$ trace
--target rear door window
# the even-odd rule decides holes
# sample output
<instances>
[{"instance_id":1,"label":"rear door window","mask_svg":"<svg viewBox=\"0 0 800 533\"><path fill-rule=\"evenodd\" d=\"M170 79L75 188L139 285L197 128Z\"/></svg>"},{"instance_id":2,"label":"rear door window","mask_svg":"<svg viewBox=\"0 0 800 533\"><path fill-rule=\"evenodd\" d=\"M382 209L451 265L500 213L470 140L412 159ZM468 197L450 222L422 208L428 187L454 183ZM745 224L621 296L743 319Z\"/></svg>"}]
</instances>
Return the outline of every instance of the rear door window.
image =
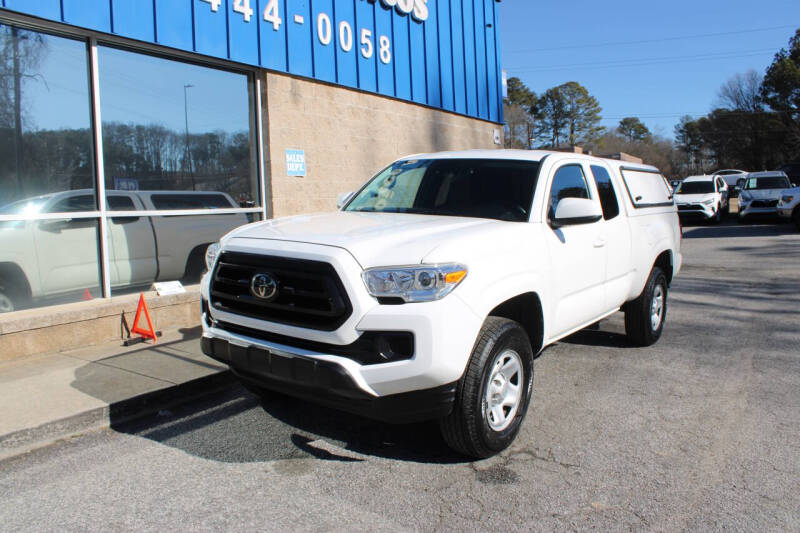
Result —
<instances>
[{"instance_id":1,"label":"rear door window","mask_svg":"<svg viewBox=\"0 0 800 533\"><path fill-rule=\"evenodd\" d=\"M52 213L94 211L97 209L93 195L75 195L63 199L54 204L48 211Z\"/></svg>"},{"instance_id":2,"label":"rear door window","mask_svg":"<svg viewBox=\"0 0 800 533\"><path fill-rule=\"evenodd\" d=\"M601 203L604 220L610 220L619 215L619 205L616 193L609 173L604 167L592 164L591 169L597 188Z\"/></svg>"},{"instance_id":3,"label":"rear door window","mask_svg":"<svg viewBox=\"0 0 800 533\"><path fill-rule=\"evenodd\" d=\"M159 210L183 210L206 209L231 208L235 207L223 194L206 194L168 193L166 194L152 194L151 200L155 208Z\"/></svg>"},{"instance_id":4,"label":"rear door window","mask_svg":"<svg viewBox=\"0 0 800 533\"><path fill-rule=\"evenodd\" d=\"M671 189L665 177L656 171L623 168L621 171L624 183L632 203L637 208L673 205L673 201Z\"/></svg>"}]
</instances>

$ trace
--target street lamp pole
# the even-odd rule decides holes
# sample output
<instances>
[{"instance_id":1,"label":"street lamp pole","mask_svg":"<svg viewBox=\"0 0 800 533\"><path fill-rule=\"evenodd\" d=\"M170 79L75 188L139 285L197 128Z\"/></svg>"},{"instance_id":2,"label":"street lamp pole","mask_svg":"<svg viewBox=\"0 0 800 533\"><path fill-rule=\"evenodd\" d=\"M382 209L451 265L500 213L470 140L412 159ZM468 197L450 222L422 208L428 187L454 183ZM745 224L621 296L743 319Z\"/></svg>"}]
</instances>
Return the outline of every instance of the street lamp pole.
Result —
<instances>
[{"instance_id":1,"label":"street lamp pole","mask_svg":"<svg viewBox=\"0 0 800 533\"><path fill-rule=\"evenodd\" d=\"M192 185L192 190L196 190L195 179L191 161L191 155L189 139L188 112L188 89L194 87L194 85L188 84L183 85L184 93L185 126L185 133L186 153Z\"/></svg>"}]
</instances>

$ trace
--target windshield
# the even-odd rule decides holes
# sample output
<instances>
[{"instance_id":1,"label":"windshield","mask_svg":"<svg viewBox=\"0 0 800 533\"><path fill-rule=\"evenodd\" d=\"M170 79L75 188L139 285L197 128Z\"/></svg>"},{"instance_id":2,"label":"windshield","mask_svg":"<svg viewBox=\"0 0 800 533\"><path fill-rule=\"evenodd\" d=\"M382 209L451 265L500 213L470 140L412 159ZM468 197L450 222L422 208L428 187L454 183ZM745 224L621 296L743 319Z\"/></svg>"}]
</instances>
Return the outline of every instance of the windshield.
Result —
<instances>
[{"instance_id":1,"label":"windshield","mask_svg":"<svg viewBox=\"0 0 800 533\"><path fill-rule=\"evenodd\" d=\"M347 205L344 210L351 212L381 212L426 214L483 218L520 222L528 220L537 176L538 162L514 160L456 159L435 159L402 161L395 163L372 179Z\"/></svg>"},{"instance_id":2,"label":"windshield","mask_svg":"<svg viewBox=\"0 0 800 533\"><path fill-rule=\"evenodd\" d=\"M682 182L676 191L676 194L703 194L715 192L713 182L709 181L694 181L690 182Z\"/></svg>"},{"instance_id":3,"label":"windshield","mask_svg":"<svg viewBox=\"0 0 800 533\"><path fill-rule=\"evenodd\" d=\"M787 178L782 176L774 176L770 177L748 178L744 187L746 190L763 189L781 189L790 188L791 186Z\"/></svg>"}]
</instances>

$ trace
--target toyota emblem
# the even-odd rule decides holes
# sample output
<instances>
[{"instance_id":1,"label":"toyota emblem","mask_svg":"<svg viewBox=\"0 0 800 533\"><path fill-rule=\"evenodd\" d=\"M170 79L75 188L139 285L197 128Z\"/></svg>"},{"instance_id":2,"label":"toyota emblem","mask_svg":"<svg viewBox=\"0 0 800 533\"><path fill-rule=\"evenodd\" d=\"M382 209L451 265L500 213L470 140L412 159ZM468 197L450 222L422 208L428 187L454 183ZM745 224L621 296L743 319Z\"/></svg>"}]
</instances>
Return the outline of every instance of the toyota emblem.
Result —
<instances>
[{"instance_id":1,"label":"toyota emblem","mask_svg":"<svg viewBox=\"0 0 800 533\"><path fill-rule=\"evenodd\" d=\"M269 301L275 298L278 292L278 283L270 273L258 273L252 277L250 285L250 292L258 299Z\"/></svg>"}]
</instances>

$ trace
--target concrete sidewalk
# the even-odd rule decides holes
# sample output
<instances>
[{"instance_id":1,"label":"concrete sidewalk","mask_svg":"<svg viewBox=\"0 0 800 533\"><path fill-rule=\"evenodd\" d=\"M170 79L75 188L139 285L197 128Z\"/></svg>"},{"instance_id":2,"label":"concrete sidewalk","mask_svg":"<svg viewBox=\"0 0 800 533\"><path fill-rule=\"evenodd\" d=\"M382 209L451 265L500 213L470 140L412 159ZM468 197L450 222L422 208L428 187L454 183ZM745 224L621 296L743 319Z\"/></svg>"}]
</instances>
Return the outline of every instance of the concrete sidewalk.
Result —
<instances>
[{"instance_id":1,"label":"concrete sidewalk","mask_svg":"<svg viewBox=\"0 0 800 533\"><path fill-rule=\"evenodd\" d=\"M141 414L166 407L217 388L229 386L234 382L226 367L202 354L199 340L201 332L198 327L165 332L156 344L140 344L125 348L118 342L64 352L32 356L0 363L0 458L20 453L78 433L110 426Z\"/></svg>"}]
</instances>

